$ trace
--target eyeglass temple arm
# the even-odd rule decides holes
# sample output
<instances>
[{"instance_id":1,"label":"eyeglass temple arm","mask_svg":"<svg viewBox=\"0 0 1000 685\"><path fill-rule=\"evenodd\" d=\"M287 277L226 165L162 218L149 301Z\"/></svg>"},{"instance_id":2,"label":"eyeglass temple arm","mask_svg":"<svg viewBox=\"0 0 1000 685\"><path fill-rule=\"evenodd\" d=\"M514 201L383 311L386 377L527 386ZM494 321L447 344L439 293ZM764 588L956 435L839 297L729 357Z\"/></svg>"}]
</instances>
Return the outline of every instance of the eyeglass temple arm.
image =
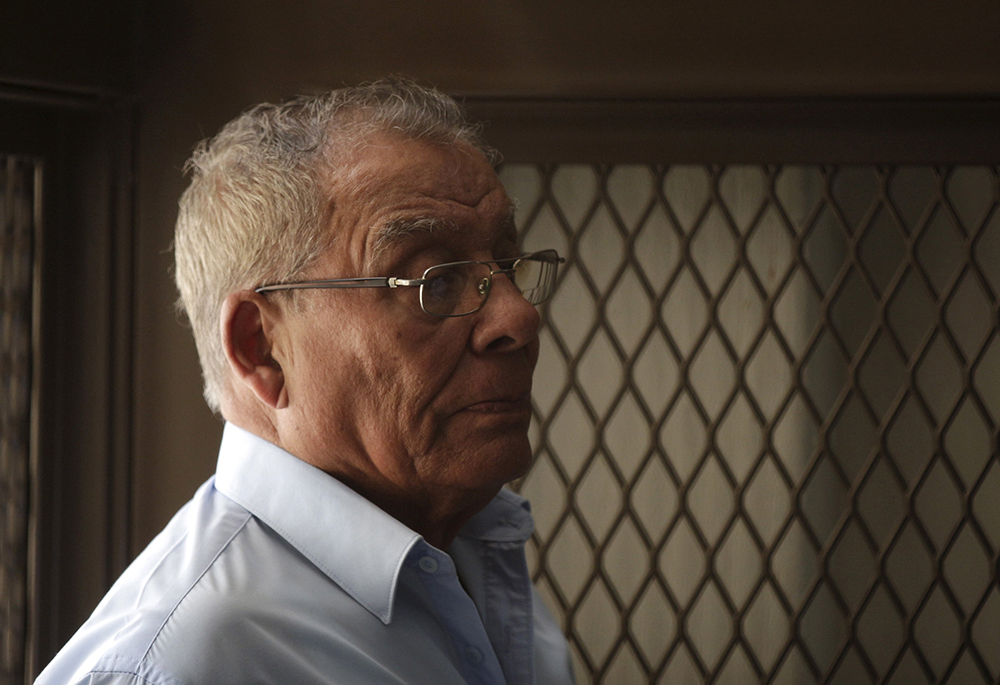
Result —
<instances>
[{"instance_id":1,"label":"eyeglass temple arm","mask_svg":"<svg viewBox=\"0 0 1000 685\"><path fill-rule=\"evenodd\" d=\"M306 281L291 283L266 285L255 289L256 293L301 289L337 289L360 288L392 288L424 285L428 280L423 278L413 279L407 279L392 277L363 277L361 278L352 278ZM518 260L536 258L541 253L532 253L510 261L515 264ZM565 258L557 257L551 260L539 260L557 264L566 262ZM499 272L507 273L508 275L512 268L505 269L501 268ZM480 262L486 264L490 262Z\"/></svg>"},{"instance_id":2,"label":"eyeglass temple arm","mask_svg":"<svg viewBox=\"0 0 1000 685\"><path fill-rule=\"evenodd\" d=\"M353 278L311 281L306 281L291 283L266 285L255 289L256 293L300 289L336 289L359 288L374 288L395 287L388 282L394 279L383 277L368 277L364 278Z\"/></svg>"}]
</instances>

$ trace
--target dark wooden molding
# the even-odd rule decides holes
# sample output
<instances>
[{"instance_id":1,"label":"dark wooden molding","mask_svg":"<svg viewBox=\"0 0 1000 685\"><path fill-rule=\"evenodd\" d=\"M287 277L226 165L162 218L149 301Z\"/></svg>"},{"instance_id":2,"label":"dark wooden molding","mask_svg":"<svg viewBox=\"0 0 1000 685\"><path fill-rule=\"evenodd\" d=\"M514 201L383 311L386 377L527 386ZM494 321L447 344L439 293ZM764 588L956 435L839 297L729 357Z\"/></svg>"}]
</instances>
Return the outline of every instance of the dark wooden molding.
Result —
<instances>
[{"instance_id":1,"label":"dark wooden molding","mask_svg":"<svg viewBox=\"0 0 1000 685\"><path fill-rule=\"evenodd\" d=\"M42 231L37 248L41 255L37 292L38 309L36 435L31 491L31 523L26 674L28 683L82 621L131 559L132 421L133 373L133 224L135 107L131 101L106 92L18 83L0 80L0 150L40 160L43 168Z\"/></svg>"},{"instance_id":2,"label":"dark wooden molding","mask_svg":"<svg viewBox=\"0 0 1000 685\"><path fill-rule=\"evenodd\" d=\"M4 76L0 76L0 102L17 102L56 108L62 110L91 110L114 111L131 104L131 98L123 93L106 89L78 86L70 84L54 83Z\"/></svg>"},{"instance_id":3,"label":"dark wooden molding","mask_svg":"<svg viewBox=\"0 0 1000 685\"><path fill-rule=\"evenodd\" d=\"M838 163L890 164L927 163L990 163L1000 159L1000 97L967 98L892 98L690 100L554 100L478 97L462 98L470 118L484 123L484 136L511 161L539 162L543 161L641 163Z\"/></svg>"}]
</instances>

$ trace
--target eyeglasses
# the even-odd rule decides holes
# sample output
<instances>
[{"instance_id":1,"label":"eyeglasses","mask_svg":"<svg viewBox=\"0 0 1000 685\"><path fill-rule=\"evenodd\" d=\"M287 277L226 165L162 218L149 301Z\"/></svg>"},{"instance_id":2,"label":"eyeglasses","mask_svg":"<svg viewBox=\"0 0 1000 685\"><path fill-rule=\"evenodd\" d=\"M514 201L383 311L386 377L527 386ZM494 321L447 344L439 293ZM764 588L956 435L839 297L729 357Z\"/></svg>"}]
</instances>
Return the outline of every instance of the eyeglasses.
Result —
<instances>
[{"instance_id":1,"label":"eyeglasses","mask_svg":"<svg viewBox=\"0 0 1000 685\"><path fill-rule=\"evenodd\" d=\"M460 261L433 266L425 270L421 278L409 279L386 277L347 278L274 284L255 288L257 293L303 289L376 288L419 287L420 308L428 314L441 317L457 317L474 313L483 307L491 290L493 275L500 274L507 276L530 304L537 305L550 298L555 287L558 264L566 261L553 250L543 250L514 258L489 261Z\"/></svg>"}]
</instances>

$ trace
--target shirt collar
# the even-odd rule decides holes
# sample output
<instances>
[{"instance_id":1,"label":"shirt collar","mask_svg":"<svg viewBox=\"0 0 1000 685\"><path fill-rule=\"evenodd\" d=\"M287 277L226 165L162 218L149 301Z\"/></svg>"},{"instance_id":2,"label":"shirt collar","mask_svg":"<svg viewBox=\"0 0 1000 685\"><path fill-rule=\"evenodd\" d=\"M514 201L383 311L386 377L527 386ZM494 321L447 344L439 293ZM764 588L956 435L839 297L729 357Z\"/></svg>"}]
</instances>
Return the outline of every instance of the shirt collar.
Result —
<instances>
[{"instance_id":1,"label":"shirt collar","mask_svg":"<svg viewBox=\"0 0 1000 685\"><path fill-rule=\"evenodd\" d=\"M404 559L420 536L336 479L278 447L228 422L224 429L215 482L218 491L242 506L277 532L364 607L386 624L390 622L398 578Z\"/></svg>"},{"instance_id":2,"label":"shirt collar","mask_svg":"<svg viewBox=\"0 0 1000 685\"><path fill-rule=\"evenodd\" d=\"M479 540L487 542L509 542L526 543L534 529L534 522L530 512L530 504L526 499L503 487L485 508L470 518L460 531L458 537Z\"/></svg>"}]
</instances>

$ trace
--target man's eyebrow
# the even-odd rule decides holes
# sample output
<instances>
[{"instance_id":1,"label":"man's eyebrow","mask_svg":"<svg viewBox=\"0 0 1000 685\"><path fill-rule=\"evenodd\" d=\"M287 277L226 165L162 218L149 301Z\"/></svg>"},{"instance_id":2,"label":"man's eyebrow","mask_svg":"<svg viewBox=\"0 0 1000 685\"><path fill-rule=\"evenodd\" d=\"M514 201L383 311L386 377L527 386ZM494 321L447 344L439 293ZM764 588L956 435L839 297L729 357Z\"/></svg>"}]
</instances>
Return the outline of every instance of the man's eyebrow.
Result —
<instances>
[{"instance_id":1,"label":"man's eyebrow","mask_svg":"<svg viewBox=\"0 0 1000 685\"><path fill-rule=\"evenodd\" d=\"M420 232L430 233L443 230L458 231L459 227L455 222L435 217L421 216L392 219L375 230L373 234L368 261L369 265L377 259L380 254L393 244L405 237Z\"/></svg>"},{"instance_id":2,"label":"man's eyebrow","mask_svg":"<svg viewBox=\"0 0 1000 685\"><path fill-rule=\"evenodd\" d=\"M400 240L415 233L431 233L444 230L456 232L460 230L460 226L455 222L437 217L424 216L391 219L373 232L367 265L370 267L379 256L389 247ZM516 200L512 200L499 223L499 234L508 233L516 237L516 214L518 206Z\"/></svg>"}]
</instances>

